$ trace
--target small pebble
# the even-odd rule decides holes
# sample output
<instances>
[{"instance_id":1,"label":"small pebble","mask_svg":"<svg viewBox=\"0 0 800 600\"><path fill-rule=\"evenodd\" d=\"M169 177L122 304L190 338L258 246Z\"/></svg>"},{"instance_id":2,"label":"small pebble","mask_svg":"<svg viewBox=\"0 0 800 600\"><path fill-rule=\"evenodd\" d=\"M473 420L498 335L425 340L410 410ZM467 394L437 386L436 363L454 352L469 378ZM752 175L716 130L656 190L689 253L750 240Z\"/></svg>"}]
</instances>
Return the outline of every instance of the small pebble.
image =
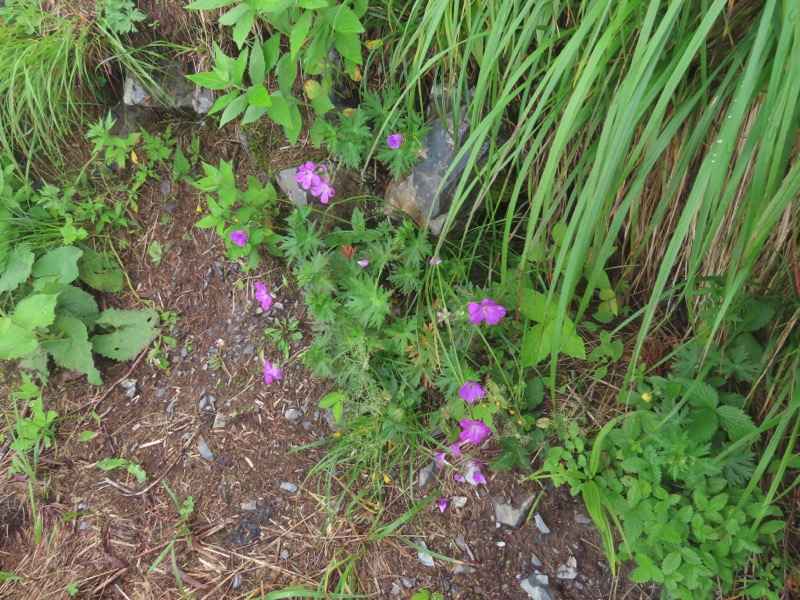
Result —
<instances>
[{"instance_id":1,"label":"small pebble","mask_svg":"<svg viewBox=\"0 0 800 600\"><path fill-rule=\"evenodd\" d=\"M213 425L213 429L222 429L226 427L227 423L227 414L221 412L216 413Z\"/></svg>"},{"instance_id":2,"label":"small pebble","mask_svg":"<svg viewBox=\"0 0 800 600\"><path fill-rule=\"evenodd\" d=\"M172 399L168 404L165 409L166 414L170 414L173 412L177 399Z\"/></svg>"},{"instance_id":3,"label":"small pebble","mask_svg":"<svg viewBox=\"0 0 800 600\"><path fill-rule=\"evenodd\" d=\"M252 502L241 503L240 507L242 511L255 511L257 508L257 501L250 501Z\"/></svg>"},{"instance_id":4,"label":"small pebble","mask_svg":"<svg viewBox=\"0 0 800 600\"><path fill-rule=\"evenodd\" d=\"M307 430L311 428L312 427L312 423L307 421L305 421L301 423L302 427Z\"/></svg>"},{"instance_id":5,"label":"small pebble","mask_svg":"<svg viewBox=\"0 0 800 600\"><path fill-rule=\"evenodd\" d=\"M163 397L166 393L166 391L164 388L160 388L156 393L156 397L159 398Z\"/></svg>"},{"instance_id":6,"label":"small pebble","mask_svg":"<svg viewBox=\"0 0 800 600\"><path fill-rule=\"evenodd\" d=\"M290 554L288 550L285 549L281 550L281 551L279 556L281 560L287 560L290 556Z\"/></svg>"},{"instance_id":7,"label":"small pebble","mask_svg":"<svg viewBox=\"0 0 800 600\"><path fill-rule=\"evenodd\" d=\"M182 347L180 351L180 357L183 358L187 357L188 353L188 349L186 347Z\"/></svg>"},{"instance_id":8,"label":"small pebble","mask_svg":"<svg viewBox=\"0 0 800 600\"><path fill-rule=\"evenodd\" d=\"M468 565L456 565L453 570L453 574L470 574L475 572L474 568Z\"/></svg>"},{"instance_id":9,"label":"small pebble","mask_svg":"<svg viewBox=\"0 0 800 600\"><path fill-rule=\"evenodd\" d=\"M390 595L395 596L400 596L401 592L401 589L396 585L394 583L390 591Z\"/></svg>"},{"instance_id":10,"label":"small pebble","mask_svg":"<svg viewBox=\"0 0 800 600\"><path fill-rule=\"evenodd\" d=\"M400 579L401 583L404 587L408 589L412 589L416 584L416 578L401 577Z\"/></svg>"},{"instance_id":11,"label":"small pebble","mask_svg":"<svg viewBox=\"0 0 800 600\"><path fill-rule=\"evenodd\" d=\"M574 579L578 576L577 569L577 562L574 556L570 556L566 564L562 564L558 566L556 573L556 578L561 579Z\"/></svg>"},{"instance_id":12,"label":"small pebble","mask_svg":"<svg viewBox=\"0 0 800 600\"><path fill-rule=\"evenodd\" d=\"M233 580L232 584L232 588L235 590L241 587L241 586L243 582L243 575L240 573L236 573Z\"/></svg>"},{"instance_id":13,"label":"small pebble","mask_svg":"<svg viewBox=\"0 0 800 600\"><path fill-rule=\"evenodd\" d=\"M298 486L292 483L288 482L284 482L280 484L280 489L293 494L297 492L298 490Z\"/></svg>"},{"instance_id":14,"label":"small pebble","mask_svg":"<svg viewBox=\"0 0 800 600\"><path fill-rule=\"evenodd\" d=\"M124 392L126 398L132 399L136 394L137 390L138 380L134 379L126 379L122 381L121 380L120 385Z\"/></svg>"},{"instance_id":15,"label":"small pebble","mask_svg":"<svg viewBox=\"0 0 800 600\"><path fill-rule=\"evenodd\" d=\"M87 505L85 502L81 501L79 501L76 507L77 511L84 511L87 509Z\"/></svg>"},{"instance_id":16,"label":"small pebble","mask_svg":"<svg viewBox=\"0 0 800 600\"><path fill-rule=\"evenodd\" d=\"M536 567L542 567L543 565L542 561L536 556L538 555L533 554L531 560L532 565Z\"/></svg>"},{"instance_id":17,"label":"small pebble","mask_svg":"<svg viewBox=\"0 0 800 600\"><path fill-rule=\"evenodd\" d=\"M207 444L202 435L197 436L197 445L198 451L202 458L210 462L214 460L213 454Z\"/></svg>"},{"instance_id":18,"label":"small pebble","mask_svg":"<svg viewBox=\"0 0 800 600\"><path fill-rule=\"evenodd\" d=\"M87 529L88 527L88 525L86 521L80 521L77 526L77 531L83 531Z\"/></svg>"},{"instance_id":19,"label":"small pebble","mask_svg":"<svg viewBox=\"0 0 800 600\"><path fill-rule=\"evenodd\" d=\"M435 565L433 557L426 552L420 551L418 553L418 558L420 562L423 566L430 567L434 567ZM427 549L425 542L421 540L417 540L417 544L423 548Z\"/></svg>"},{"instance_id":20,"label":"small pebble","mask_svg":"<svg viewBox=\"0 0 800 600\"><path fill-rule=\"evenodd\" d=\"M455 496L450 498L453 508L459 509L463 508L466 504L468 499L466 496Z\"/></svg>"},{"instance_id":21,"label":"small pebble","mask_svg":"<svg viewBox=\"0 0 800 600\"><path fill-rule=\"evenodd\" d=\"M538 513L534 516L534 520L537 527L543 534L549 534L550 530L544 522L540 515Z\"/></svg>"},{"instance_id":22,"label":"small pebble","mask_svg":"<svg viewBox=\"0 0 800 600\"><path fill-rule=\"evenodd\" d=\"M288 421L294 421L298 419L303 415L298 409L292 408L287 410L284 414L285 419Z\"/></svg>"},{"instance_id":23,"label":"small pebble","mask_svg":"<svg viewBox=\"0 0 800 600\"><path fill-rule=\"evenodd\" d=\"M579 524L587 525L592 523L591 519L577 512L574 516L574 521Z\"/></svg>"}]
</instances>

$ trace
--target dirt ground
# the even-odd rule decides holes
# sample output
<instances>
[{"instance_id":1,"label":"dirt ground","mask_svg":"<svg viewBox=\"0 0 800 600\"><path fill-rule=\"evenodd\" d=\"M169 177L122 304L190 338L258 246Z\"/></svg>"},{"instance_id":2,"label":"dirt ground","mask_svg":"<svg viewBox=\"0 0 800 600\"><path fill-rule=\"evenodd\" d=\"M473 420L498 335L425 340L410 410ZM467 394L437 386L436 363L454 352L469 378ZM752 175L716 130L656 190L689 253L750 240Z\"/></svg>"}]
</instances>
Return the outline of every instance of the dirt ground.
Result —
<instances>
[{"instance_id":1,"label":"dirt ground","mask_svg":"<svg viewBox=\"0 0 800 600\"><path fill-rule=\"evenodd\" d=\"M537 572L548 574L554 599L651 598L653 594L611 573L600 549L601 541L582 504L563 490L543 490L535 483L520 483L520 474L490 474L487 486L474 487L441 479L420 492L467 497L464 506L441 513L434 502L382 541L367 541L364 525L340 512L329 516L329 500L318 480L306 476L327 449L323 444L289 454L290 450L332 436L317 402L332 386L310 375L297 356L312 340L300 297L284 262L264 254L260 269L247 275L224 257L224 248L213 231L196 229L198 197L186 183L173 184L166 196L160 181L147 183L139 199L138 229L117 243L133 289L102 297L107 306L138 307L148 300L180 317L164 331L178 341L175 349L160 343L170 366L160 369L142 354L135 362L101 364L105 385L96 390L84 380L57 374L45 397L46 407L69 416L60 423L57 444L42 454L39 482L31 487L21 476L3 481L0 502L0 570L23 577L16 581L0 581L0 597L10 599L70 598L70 584L85 598L257 598L292 586L330 591L344 574L347 557L356 557L354 581L371 597L408 598L423 588L456 599L526 599L519 581ZM263 385L263 358L283 362L283 357L263 333L278 318L297 318L303 338L294 342L279 385ZM532 518L518 530L495 524L490 494L519 498L528 493L538 495L535 511L551 531L544 536ZM202 133L205 154L235 160L240 176L253 172L263 178L229 132L215 132L196 123L186 126L184 134ZM408 494L394 481L387 485L384 501L386 523L412 508ZM149 478L141 484L123 469L104 472L94 463L119 456L142 466ZM270 311L264 314L252 297L253 281L265 282L277 297ZM400 538L424 543L437 556L432 567L423 565L417 551ZM554 575L573 556L579 573L575 579L559 579ZM166 248L160 266L154 265L146 250L155 239ZM80 432L99 431L91 441L79 441ZM333 490L334 494L355 494L354 488ZM6 473L10 462L7 454L0 467ZM490 444L481 450L488 458L494 450Z\"/></svg>"}]
</instances>

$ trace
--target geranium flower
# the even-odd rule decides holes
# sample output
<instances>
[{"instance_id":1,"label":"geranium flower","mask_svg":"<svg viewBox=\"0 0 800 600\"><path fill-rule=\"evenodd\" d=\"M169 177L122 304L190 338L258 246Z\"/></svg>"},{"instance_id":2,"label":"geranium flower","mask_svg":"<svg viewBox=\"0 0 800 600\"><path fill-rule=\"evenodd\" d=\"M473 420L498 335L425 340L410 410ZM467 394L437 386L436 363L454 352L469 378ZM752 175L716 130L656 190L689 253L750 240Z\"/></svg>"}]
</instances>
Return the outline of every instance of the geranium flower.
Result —
<instances>
[{"instance_id":1,"label":"geranium flower","mask_svg":"<svg viewBox=\"0 0 800 600\"><path fill-rule=\"evenodd\" d=\"M387 139L387 143L390 148L394 150L398 149L402 144L404 139L402 134L396 133L388 136Z\"/></svg>"},{"instance_id":2,"label":"geranium flower","mask_svg":"<svg viewBox=\"0 0 800 600\"><path fill-rule=\"evenodd\" d=\"M469 483L473 485L486 484L486 480L484 476L481 471L476 468L471 468L473 469L469 469L464 479Z\"/></svg>"},{"instance_id":3,"label":"geranium flower","mask_svg":"<svg viewBox=\"0 0 800 600\"><path fill-rule=\"evenodd\" d=\"M454 473L453 479L457 482L461 483L465 482L465 480L464 476L458 473L456 473L455 475Z\"/></svg>"},{"instance_id":4,"label":"geranium flower","mask_svg":"<svg viewBox=\"0 0 800 600\"><path fill-rule=\"evenodd\" d=\"M447 508L449 504L449 500L447 498L443 497L439 499L438 498L437 504L439 509L443 514Z\"/></svg>"},{"instance_id":5,"label":"geranium flower","mask_svg":"<svg viewBox=\"0 0 800 600\"><path fill-rule=\"evenodd\" d=\"M299 166L296 174L295 179L301 186L304 190L310 189L312 185L314 185L319 182L320 178L316 173L316 165L312 162L309 161Z\"/></svg>"},{"instance_id":6,"label":"geranium flower","mask_svg":"<svg viewBox=\"0 0 800 600\"><path fill-rule=\"evenodd\" d=\"M259 282L255 282L254 285L255 288L254 297L256 301L260 302L263 309L265 311L269 310L273 300L272 294L269 294L267 286Z\"/></svg>"},{"instance_id":7,"label":"geranium flower","mask_svg":"<svg viewBox=\"0 0 800 600\"><path fill-rule=\"evenodd\" d=\"M461 456L461 448L459 443L453 443L450 447L450 453L451 453L453 457L457 458Z\"/></svg>"},{"instance_id":8,"label":"geranium flower","mask_svg":"<svg viewBox=\"0 0 800 600\"><path fill-rule=\"evenodd\" d=\"M485 396L485 392L478 382L472 381L467 381L458 391L458 395L468 403L474 403L476 399L481 398Z\"/></svg>"},{"instance_id":9,"label":"geranium flower","mask_svg":"<svg viewBox=\"0 0 800 600\"><path fill-rule=\"evenodd\" d=\"M441 263L442 261L442 259L438 256L434 256L429 260L429 264L433 265L437 265Z\"/></svg>"},{"instance_id":10,"label":"geranium flower","mask_svg":"<svg viewBox=\"0 0 800 600\"><path fill-rule=\"evenodd\" d=\"M316 178L319 179L311 185L311 192L313 196L319 197L320 201L325 204L329 203L329 199L335 195L335 190L331 187L327 176L325 176Z\"/></svg>"},{"instance_id":11,"label":"geranium flower","mask_svg":"<svg viewBox=\"0 0 800 600\"><path fill-rule=\"evenodd\" d=\"M469 419L464 419L459 422L459 424L462 429L459 438L460 440L468 442L474 445L478 445L491 433L491 429L486 424L481 421L473 421Z\"/></svg>"},{"instance_id":12,"label":"geranium flower","mask_svg":"<svg viewBox=\"0 0 800 600\"><path fill-rule=\"evenodd\" d=\"M470 302L468 306L468 311L470 315L470 322L476 325L485 320L488 325L495 325L505 316L506 312L505 308L494 301L489 299L483 299L480 303Z\"/></svg>"},{"instance_id":13,"label":"geranium flower","mask_svg":"<svg viewBox=\"0 0 800 600\"><path fill-rule=\"evenodd\" d=\"M269 360L265 360L264 369L264 378L266 383L271 384L278 380L282 379L282 369L273 363L272 364Z\"/></svg>"},{"instance_id":14,"label":"geranium flower","mask_svg":"<svg viewBox=\"0 0 800 600\"><path fill-rule=\"evenodd\" d=\"M437 467L442 467L445 462L445 456L444 452L438 452L434 453L434 461Z\"/></svg>"},{"instance_id":15,"label":"geranium flower","mask_svg":"<svg viewBox=\"0 0 800 600\"><path fill-rule=\"evenodd\" d=\"M369 260L365 258L357 261L356 261L359 266L363 267L367 267L369 264Z\"/></svg>"},{"instance_id":16,"label":"geranium flower","mask_svg":"<svg viewBox=\"0 0 800 600\"><path fill-rule=\"evenodd\" d=\"M246 232L242 230L236 230L230 233L230 237L231 241L236 245L240 247L244 247L247 243L248 239L248 236Z\"/></svg>"}]
</instances>

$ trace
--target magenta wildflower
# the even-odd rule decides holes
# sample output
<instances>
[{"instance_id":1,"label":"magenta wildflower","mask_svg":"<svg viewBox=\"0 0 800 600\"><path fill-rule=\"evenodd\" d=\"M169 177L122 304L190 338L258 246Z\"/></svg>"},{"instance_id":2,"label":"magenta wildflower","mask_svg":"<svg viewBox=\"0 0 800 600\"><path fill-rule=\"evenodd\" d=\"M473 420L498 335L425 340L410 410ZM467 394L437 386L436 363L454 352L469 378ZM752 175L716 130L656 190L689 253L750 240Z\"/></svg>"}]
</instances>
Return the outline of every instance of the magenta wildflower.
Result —
<instances>
[{"instance_id":1,"label":"magenta wildflower","mask_svg":"<svg viewBox=\"0 0 800 600\"><path fill-rule=\"evenodd\" d=\"M465 480L464 476L458 473L457 473L455 474L454 474L453 478L456 482L463 483L465 482Z\"/></svg>"},{"instance_id":2,"label":"magenta wildflower","mask_svg":"<svg viewBox=\"0 0 800 600\"><path fill-rule=\"evenodd\" d=\"M402 144L404 139L402 134L396 133L388 136L387 139L387 143L390 148L394 150L398 149Z\"/></svg>"},{"instance_id":3,"label":"magenta wildflower","mask_svg":"<svg viewBox=\"0 0 800 600\"><path fill-rule=\"evenodd\" d=\"M369 260L365 258L364 259L356 261L359 266L363 267L367 267L369 264Z\"/></svg>"},{"instance_id":4,"label":"magenta wildflower","mask_svg":"<svg viewBox=\"0 0 800 600\"><path fill-rule=\"evenodd\" d=\"M458 391L458 395L464 400L469 403L474 403L476 399L484 397L485 393L480 384L474 381L467 381Z\"/></svg>"},{"instance_id":5,"label":"magenta wildflower","mask_svg":"<svg viewBox=\"0 0 800 600\"><path fill-rule=\"evenodd\" d=\"M259 282L255 282L254 285L255 289L254 296L255 300L261 303L262 309L265 311L269 310L273 300L272 294L269 294L267 286Z\"/></svg>"},{"instance_id":6,"label":"magenta wildflower","mask_svg":"<svg viewBox=\"0 0 800 600\"><path fill-rule=\"evenodd\" d=\"M437 504L439 509L443 514L447 508L449 504L449 500L447 498L443 497L439 499L438 498Z\"/></svg>"},{"instance_id":7,"label":"magenta wildflower","mask_svg":"<svg viewBox=\"0 0 800 600\"><path fill-rule=\"evenodd\" d=\"M282 379L282 369L273 363L272 364L269 360L265 360L264 369L264 378L266 383L271 384L278 380Z\"/></svg>"},{"instance_id":8,"label":"magenta wildflower","mask_svg":"<svg viewBox=\"0 0 800 600\"><path fill-rule=\"evenodd\" d=\"M319 181L319 177L316 173L316 165L312 162L309 161L298 167L295 179L301 186L304 190L308 190Z\"/></svg>"},{"instance_id":9,"label":"magenta wildflower","mask_svg":"<svg viewBox=\"0 0 800 600\"><path fill-rule=\"evenodd\" d=\"M459 423L462 429L459 438L460 440L468 442L474 445L480 444L486 436L487 436L491 433L491 429L486 424L481 421L473 421L469 419L462 419Z\"/></svg>"},{"instance_id":10,"label":"magenta wildflower","mask_svg":"<svg viewBox=\"0 0 800 600\"><path fill-rule=\"evenodd\" d=\"M442 261L442 259L438 256L434 256L429 260L429 264L433 265L437 265L441 263Z\"/></svg>"},{"instance_id":11,"label":"magenta wildflower","mask_svg":"<svg viewBox=\"0 0 800 600\"><path fill-rule=\"evenodd\" d=\"M469 469L467 474L464 479L469 483L473 485L486 484L486 480L484 476L478 468Z\"/></svg>"},{"instance_id":12,"label":"magenta wildflower","mask_svg":"<svg viewBox=\"0 0 800 600\"><path fill-rule=\"evenodd\" d=\"M484 299L479 304L475 302L470 302L468 306L468 311L470 315L470 322L476 325L485 320L488 325L495 325L505 316L506 312L505 308L494 301L489 299Z\"/></svg>"},{"instance_id":13,"label":"magenta wildflower","mask_svg":"<svg viewBox=\"0 0 800 600\"><path fill-rule=\"evenodd\" d=\"M244 247L247 243L248 239L248 236L246 232L242 230L236 230L230 233L230 237L231 241L236 245L240 247Z\"/></svg>"},{"instance_id":14,"label":"magenta wildflower","mask_svg":"<svg viewBox=\"0 0 800 600\"><path fill-rule=\"evenodd\" d=\"M434 461L437 467L442 467L445 462L445 456L444 452L438 452L434 453Z\"/></svg>"},{"instance_id":15,"label":"magenta wildflower","mask_svg":"<svg viewBox=\"0 0 800 600\"><path fill-rule=\"evenodd\" d=\"M316 182L312 185L311 190L312 195L318 197L322 203L327 204L330 198L335 195L335 190L331 187L327 175L322 177L318 177Z\"/></svg>"},{"instance_id":16,"label":"magenta wildflower","mask_svg":"<svg viewBox=\"0 0 800 600\"><path fill-rule=\"evenodd\" d=\"M457 458L461 456L461 448L459 443L453 443L450 447L450 451L453 457Z\"/></svg>"}]
</instances>

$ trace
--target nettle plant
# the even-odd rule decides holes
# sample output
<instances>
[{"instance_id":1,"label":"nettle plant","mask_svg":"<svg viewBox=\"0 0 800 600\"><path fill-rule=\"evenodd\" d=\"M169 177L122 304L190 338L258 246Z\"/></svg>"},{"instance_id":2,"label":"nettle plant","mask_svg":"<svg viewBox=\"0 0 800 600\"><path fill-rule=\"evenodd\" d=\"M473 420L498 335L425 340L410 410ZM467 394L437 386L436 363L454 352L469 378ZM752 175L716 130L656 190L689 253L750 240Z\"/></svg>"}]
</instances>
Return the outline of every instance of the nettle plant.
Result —
<instances>
[{"instance_id":1,"label":"nettle plant","mask_svg":"<svg viewBox=\"0 0 800 600\"><path fill-rule=\"evenodd\" d=\"M649 377L645 386L626 399L638 409L609 423L591 443L583 441L575 427L561 431L563 446L550 448L543 467L533 478L549 477L558 485L569 483L573 494L581 493L601 533L612 568L618 560L632 560L637 564L629 576L635 581L661 583L664 597L690 599L711 597L716 589L727 594L740 582L747 596L777 598L779 565L760 560L752 580L736 582L736 576L754 555L761 556L786 526L777 507L767 502L757 483L752 446L761 440L761 432L745 412L747 400L737 392L741 385L746 389L755 384L765 352L752 333L770 321L774 312L763 298L746 296L737 310L731 310L726 329L726 344L708 346L703 336L710 328L701 325L699 336L678 351L669 377ZM621 544L616 548L608 515L618 527ZM712 305L701 314L712 323L717 309Z\"/></svg>"},{"instance_id":2,"label":"nettle plant","mask_svg":"<svg viewBox=\"0 0 800 600\"><path fill-rule=\"evenodd\" d=\"M189 76L193 82L213 90L231 90L218 98L210 112L222 111L221 125L241 116L243 124L254 122L265 115L283 127L287 138L294 144L301 133L303 122L299 107L303 102L293 94L299 69L310 76L320 76L320 81L309 79L303 86L311 106L319 116L334 108L328 96L337 70L329 57L330 49L335 48L343 59L345 70L355 79L359 65L363 64L360 36L364 31L361 19L367 11L368 0L338 2L330 0L198 0L185 7L190 10L212 10L234 6L220 16L219 24L231 28L231 36L239 51L236 57L226 55L218 46L214 47L214 65L212 71ZM264 24L263 30L274 32L265 41L251 37L252 30L263 31L256 23ZM274 73L279 89L271 94L264 84L269 73Z\"/></svg>"},{"instance_id":3,"label":"nettle plant","mask_svg":"<svg viewBox=\"0 0 800 600\"><path fill-rule=\"evenodd\" d=\"M235 260L247 257L246 268L256 268L259 262L258 247L263 244L271 254L278 253L277 244L282 237L273 230L273 220L278 216L277 195L272 183L264 186L253 176L247 176L247 190L241 191L237 185L232 163L221 159L219 169L206 163L201 163L206 176L193 182L192 185L205 194L205 199L209 212L195 226L202 228L214 228L225 242L228 259ZM197 212L203 212L202 207L198 204Z\"/></svg>"},{"instance_id":4,"label":"nettle plant","mask_svg":"<svg viewBox=\"0 0 800 600\"><path fill-rule=\"evenodd\" d=\"M113 292L122 290L122 271L108 263L102 255L70 246L56 247L37 257L29 247L20 244L9 254L5 269L0 279L0 296L3 301L0 311L0 359L8 360L19 359L21 367L37 371L45 380L49 372L49 359L64 368L86 374L91 384L102 385L100 374L95 365L93 353L120 361L131 360L158 335L158 314L152 309L140 310L100 309L92 294L77 285L79 281L99 291Z\"/></svg>"},{"instance_id":5,"label":"nettle plant","mask_svg":"<svg viewBox=\"0 0 800 600\"><path fill-rule=\"evenodd\" d=\"M426 233L407 220L395 226L386 219L369 228L361 211L354 209L349 229L338 228L324 237L310 217L311 208L300 208L288 218L288 230L281 246L297 277L316 335L302 359L319 375L333 379L340 387L321 401L346 428L342 442L365 450L365 431L370 431L380 443L403 443L407 434L424 420L428 432L440 427L445 435L438 463L457 466L456 479L474 484L481 483L480 465L460 461L462 452L482 442L491 432L498 436L503 453L492 467L505 468L525 463L528 447L540 433L531 414L542 398L541 380L529 386L510 384L511 376L503 370L503 359L511 353L502 349L514 325L501 304L486 297L470 283L441 289L429 304L426 270L442 270L446 279L466 280L460 264L435 257Z\"/></svg>"}]
</instances>

